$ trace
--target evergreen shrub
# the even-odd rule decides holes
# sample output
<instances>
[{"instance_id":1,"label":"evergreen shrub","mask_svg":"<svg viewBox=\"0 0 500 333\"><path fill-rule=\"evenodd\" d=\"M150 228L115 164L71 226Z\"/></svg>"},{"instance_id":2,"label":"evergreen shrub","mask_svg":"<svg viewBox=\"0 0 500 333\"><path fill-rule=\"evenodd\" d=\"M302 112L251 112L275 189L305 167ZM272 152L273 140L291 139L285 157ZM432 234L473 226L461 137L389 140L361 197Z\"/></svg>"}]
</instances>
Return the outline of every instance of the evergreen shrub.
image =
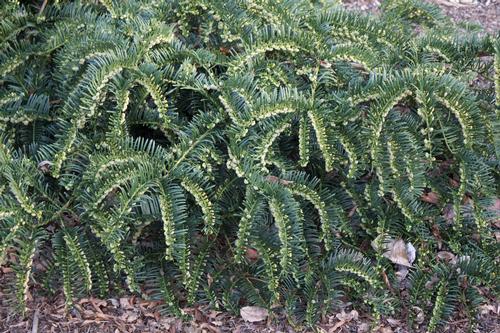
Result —
<instances>
[{"instance_id":1,"label":"evergreen shrub","mask_svg":"<svg viewBox=\"0 0 500 333\"><path fill-rule=\"evenodd\" d=\"M377 316L405 314L410 324L423 313L429 331L436 330L456 312L466 310L471 320L485 297L481 290L499 293L498 198L500 39L468 25L455 26L433 6L416 0L386 0L377 16L350 12L329 1L219 0L145 0L51 1L41 7L39 1L1 1L0 17L0 253L3 266L14 269L3 289L8 290L22 312L30 288L56 291L61 285L69 308L77 297L121 292L125 287L147 299L162 300L161 312L183 316L182 308L194 302L237 313L242 305L255 305L287 313L291 321L312 325L346 301Z\"/></svg>"}]
</instances>

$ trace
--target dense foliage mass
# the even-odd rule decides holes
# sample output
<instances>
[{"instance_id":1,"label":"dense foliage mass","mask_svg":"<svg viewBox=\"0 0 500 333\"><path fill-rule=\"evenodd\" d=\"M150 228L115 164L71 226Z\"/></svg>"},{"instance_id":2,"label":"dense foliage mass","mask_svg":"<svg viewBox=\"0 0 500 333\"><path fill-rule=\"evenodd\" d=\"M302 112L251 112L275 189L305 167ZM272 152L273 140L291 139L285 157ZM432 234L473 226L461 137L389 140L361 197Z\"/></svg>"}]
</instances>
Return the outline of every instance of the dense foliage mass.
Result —
<instances>
[{"instance_id":1,"label":"dense foliage mass","mask_svg":"<svg viewBox=\"0 0 500 333\"><path fill-rule=\"evenodd\" d=\"M234 312L248 304L286 311L291 320L311 324L346 300L376 316L405 313L410 323L422 313L431 332L458 310L466 310L471 319L484 298L478 287L498 293L498 204L499 105L494 102L499 93L500 43L498 37L475 33L472 26L454 27L432 6L413 0L386 1L378 18L347 12L326 1L221 0L104 0L100 1L61 1L46 5L2 0L0 33L0 251L2 264L13 268L12 280L2 288L12 288L13 299L23 309L30 286L40 285L50 291L62 286L69 307L74 299L89 293L104 296L125 286L149 299L163 300L162 310L179 315L186 304L205 303Z\"/></svg>"}]
</instances>

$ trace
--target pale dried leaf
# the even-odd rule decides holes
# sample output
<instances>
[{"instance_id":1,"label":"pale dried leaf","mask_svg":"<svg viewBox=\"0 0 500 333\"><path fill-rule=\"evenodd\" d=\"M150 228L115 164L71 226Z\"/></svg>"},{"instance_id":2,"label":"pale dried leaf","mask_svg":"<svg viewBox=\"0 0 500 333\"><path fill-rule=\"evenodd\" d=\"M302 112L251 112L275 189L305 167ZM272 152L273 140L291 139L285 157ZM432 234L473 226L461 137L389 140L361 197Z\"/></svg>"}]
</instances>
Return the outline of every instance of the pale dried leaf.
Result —
<instances>
[{"instance_id":1,"label":"pale dried leaf","mask_svg":"<svg viewBox=\"0 0 500 333\"><path fill-rule=\"evenodd\" d=\"M133 307L130 303L130 299L128 298L121 298L119 299L120 305L120 307L124 309L132 309Z\"/></svg>"},{"instance_id":2,"label":"pale dried leaf","mask_svg":"<svg viewBox=\"0 0 500 333\"><path fill-rule=\"evenodd\" d=\"M457 263L456 262L456 257L453 253L446 251L440 251L437 253L437 257L442 260L444 260L453 264Z\"/></svg>"},{"instance_id":3,"label":"pale dried leaf","mask_svg":"<svg viewBox=\"0 0 500 333\"><path fill-rule=\"evenodd\" d=\"M387 320L388 324L392 327L397 327L401 326L401 321L396 319L391 318L387 318Z\"/></svg>"},{"instance_id":4,"label":"pale dried leaf","mask_svg":"<svg viewBox=\"0 0 500 333\"><path fill-rule=\"evenodd\" d=\"M126 322L131 323L137 321L138 317L138 314L134 312L130 311L127 311L127 313L123 314L122 317Z\"/></svg>"},{"instance_id":5,"label":"pale dried leaf","mask_svg":"<svg viewBox=\"0 0 500 333\"><path fill-rule=\"evenodd\" d=\"M425 315L422 309L419 307L414 306L413 309L415 309L417 313L416 317L416 321L418 324L422 324L423 323L425 319Z\"/></svg>"},{"instance_id":6,"label":"pale dried leaf","mask_svg":"<svg viewBox=\"0 0 500 333\"><path fill-rule=\"evenodd\" d=\"M50 171L50 167L54 164L53 163L47 160L43 160L45 161L41 161L38 165L38 169L44 173L48 173Z\"/></svg>"},{"instance_id":7,"label":"pale dried leaf","mask_svg":"<svg viewBox=\"0 0 500 333\"><path fill-rule=\"evenodd\" d=\"M119 303L118 300L114 299L115 298L111 298L109 299L108 299L115 308L118 308L119 307Z\"/></svg>"},{"instance_id":8,"label":"pale dried leaf","mask_svg":"<svg viewBox=\"0 0 500 333\"><path fill-rule=\"evenodd\" d=\"M411 265L415 261L416 257L416 250L412 243L408 242L406 245L406 249L407 253L408 261L410 264Z\"/></svg>"},{"instance_id":9,"label":"pale dried leaf","mask_svg":"<svg viewBox=\"0 0 500 333\"><path fill-rule=\"evenodd\" d=\"M386 257L394 263L405 266L411 267L411 263L409 261L407 250L405 242L401 239L397 240L392 240L385 245L387 250L384 254L385 258Z\"/></svg>"},{"instance_id":10,"label":"pale dried leaf","mask_svg":"<svg viewBox=\"0 0 500 333\"><path fill-rule=\"evenodd\" d=\"M494 305L490 304L484 304L479 306L480 312L482 315L486 315L490 313L490 312L496 314L497 309L496 308Z\"/></svg>"},{"instance_id":11,"label":"pale dried leaf","mask_svg":"<svg viewBox=\"0 0 500 333\"><path fill-rule=\"evenodd\" d=\"M251 322L257 322L265 320L268 316L268 312L267 309L261 307L255 306L245 306L240 309L240 314L242 318L246 321Z\"/></svg>"},{"instance_id":12,"label":"pale dried leaf","mask_svg":"<svg viewBox=\"0 0 500 333\"><path fill-rule=\"evenodd\" d=\"M343 309L342 312L337 314L336 313L336 318L340 320L349 321L353 320L357 320L359 316L359 314L356 310L352 310L348 313L346 313Z\"/></svg>"}]
</instances>

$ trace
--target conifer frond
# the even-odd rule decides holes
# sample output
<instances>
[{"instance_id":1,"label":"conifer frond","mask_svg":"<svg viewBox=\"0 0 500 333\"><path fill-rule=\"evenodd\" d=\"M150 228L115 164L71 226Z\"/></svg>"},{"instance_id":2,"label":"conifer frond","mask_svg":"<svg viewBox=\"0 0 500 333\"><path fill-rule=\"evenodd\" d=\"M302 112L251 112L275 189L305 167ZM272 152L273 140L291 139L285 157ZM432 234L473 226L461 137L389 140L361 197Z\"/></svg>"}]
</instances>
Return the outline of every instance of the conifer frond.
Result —
<instances>
[{"instance_id":1,"label":"conifer frond","mask_svg":"<svg viewBox=\"0 0 500 333\"><path fill-rule=\"evenodd\" d=\"M182 307L201 301L237 313L240 306L253 304L272 309L280 305L292 320L302 321L311 326L346 299L356 308L370 308L375 318L395 314L396 309L423 309L429 331L438 330L459 308L476 309L482 300L475 289L498 289L498 247L495 242L499 143L500 38L454 27L435 7L417 0L385 0L378 17L347 11L327 1L155 0L105 0L96 2L67 1L49 2L42 12L14 1L2 1L0 13L0 263L15 269L10 286L21 309L25 307L34 265L41 255L48 262L46 272L35 272L35 281L63 288L67 306L87 294L105 297L112 287L126 286L134 293L162 303L159 311L183 317ZM393 297L399 268L386 258L383 241L390 238L415 247L416 256L407 279L411 286L408 299ZM446 250L456 258L444 263L437 252Z\"/></svg>"}]
</instances>

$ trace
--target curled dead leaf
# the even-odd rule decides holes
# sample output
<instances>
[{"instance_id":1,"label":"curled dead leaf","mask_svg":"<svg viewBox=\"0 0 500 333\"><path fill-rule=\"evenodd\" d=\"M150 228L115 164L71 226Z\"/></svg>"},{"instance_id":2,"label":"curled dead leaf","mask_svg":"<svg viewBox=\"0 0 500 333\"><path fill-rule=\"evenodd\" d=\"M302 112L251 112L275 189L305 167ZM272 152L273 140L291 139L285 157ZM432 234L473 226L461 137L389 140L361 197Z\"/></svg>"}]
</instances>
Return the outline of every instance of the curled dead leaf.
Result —
<instances>
[{"instance_id":1,"label":"curled dead leaf","mask_svg":"<svg viewBox=\"0 0 500 333\"><path fill-rule=\"evenodd\" d=\"M240 314L243 319L244 320L250 322L257 322L265 320L268 316L268 312L267 309L261 307L255 306L245 306L240 309Z\"/></svg>"},{"instance_id":2,"label":"curled dead leaf","mask_svg":"<svg viewBox=\"0 0 500 333\"><path fill-rule=\"evenodd\" d=\"M415 320L418 324L422 324L424 322L425 318L424 311L420 307L414 306L412 308L416 314Z\"/></svg>"},{"instance_id":3,"label":"curled dead leaf","mask_svg":"<svg viewBox=\"0 0 500 333\"><path fill-rule=\"evenodd\" d=\"M416 258L416 250L412 243L406 243L401 239L395 240L390 238L385 240L385 241L382 245L383 249L379 249L380 241L377 241L378 238L383 237L381 235L371 242L371 246L377 251L384 250L383 255L385 257L392 261L392 262L401 266L411 267Z\"/></svg>"},{"instance_id":4,"label":"curled dead leaf","mask_svg":"<svg viewBox=\"0 0 500 333\"><path fill-rule=\"evenodd\" d=\"M46 173L50 172L50 168L53 164L53 163L47 160L43 160L45 161L41 161L38 165L38 168L42 173Z\"/></svg>"},{"instance_id":5,"label":"curled dead leaf","mask_svg":"<svg viewBox=\"0 0 500 333\"><path fill-rule=\"evenodd\" d=\"M406 244L402 239L397 240L391 240L387 242L385 247L387 251L382 254L394 263L405 266L410 267L415 259L416 255L416 251L411 243Z\"/></svg>"}]
</instances>

